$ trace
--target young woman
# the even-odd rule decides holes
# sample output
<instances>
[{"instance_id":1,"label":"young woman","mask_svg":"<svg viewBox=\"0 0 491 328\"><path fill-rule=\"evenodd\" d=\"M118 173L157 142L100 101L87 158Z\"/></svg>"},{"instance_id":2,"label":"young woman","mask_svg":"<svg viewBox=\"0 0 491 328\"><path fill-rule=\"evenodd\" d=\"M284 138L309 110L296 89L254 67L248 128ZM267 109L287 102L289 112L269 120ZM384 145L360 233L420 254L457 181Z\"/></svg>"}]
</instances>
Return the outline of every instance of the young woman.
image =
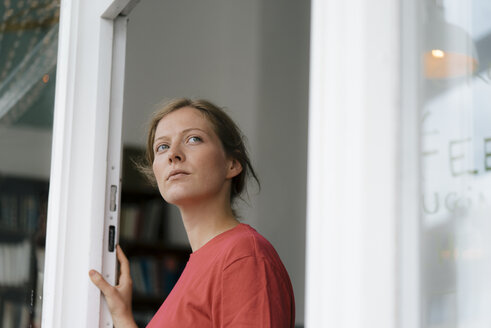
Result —
<instances>
[{"instance_id":1,"label":"young woman","mask_svg":"<svg viewBox=\"0 0 491 328\"><path fill-rule=\"evenodd\" d=\"M147 142L147 162L163 198L179 208L186 232L193 251L179 280L149 324L147 328L168 327L286 327L294 327L295 309L293 292L289 276L273 246L250 226L239 222L232 207L234 202L244 190L248 175L258 180L248 157L240 130L224 111L209 102L202 100L176 99L166 104L152 119ZM131 280L128 261L118 245L117 255L122 269L118 286L110 286L100 274L92 269L89 277L105 296L116 328L136 327L131 311Z\"/></svg>"}]
</instances>

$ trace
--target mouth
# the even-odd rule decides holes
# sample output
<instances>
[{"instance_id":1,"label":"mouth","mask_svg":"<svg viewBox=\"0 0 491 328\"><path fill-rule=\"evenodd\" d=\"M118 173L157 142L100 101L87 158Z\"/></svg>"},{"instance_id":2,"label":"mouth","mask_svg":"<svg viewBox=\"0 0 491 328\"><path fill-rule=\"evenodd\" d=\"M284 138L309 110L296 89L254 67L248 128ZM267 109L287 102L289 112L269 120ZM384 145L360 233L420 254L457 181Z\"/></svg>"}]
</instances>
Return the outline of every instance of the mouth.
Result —
<instances>
[{"instance_id":1,"label":"mouth","mask_svg":"<svg viewBox=\"0 0 491 328\"><path fill-rule=\"evenodd\" d=\"M189 173L185 171L181 170L174 170L172 171L171 171L167 178L167 180L171 180L176 179L182 176L188 175Z\"/></svg>"}]
</instances>

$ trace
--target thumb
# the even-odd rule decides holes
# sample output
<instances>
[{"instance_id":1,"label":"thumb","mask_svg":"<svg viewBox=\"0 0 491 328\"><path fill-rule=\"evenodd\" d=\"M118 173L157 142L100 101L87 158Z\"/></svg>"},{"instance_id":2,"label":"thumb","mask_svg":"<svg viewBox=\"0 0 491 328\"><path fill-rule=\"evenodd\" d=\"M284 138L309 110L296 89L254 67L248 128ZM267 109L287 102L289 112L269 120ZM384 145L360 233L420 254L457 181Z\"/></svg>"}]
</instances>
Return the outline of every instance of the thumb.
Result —
<instances>
[{"instance_id":1,"label":"thumb","mask_svg":"<svg viewBox=\"0 0 491 328\"><path fill-rule=\"evenodd\" d=\"M90 270L89 272L89 276L92 282L101 290L104 295L106 295L106 294L112 286L108 283L107 282L100 273L94 270Z\"/></svg>"}]
</instances>

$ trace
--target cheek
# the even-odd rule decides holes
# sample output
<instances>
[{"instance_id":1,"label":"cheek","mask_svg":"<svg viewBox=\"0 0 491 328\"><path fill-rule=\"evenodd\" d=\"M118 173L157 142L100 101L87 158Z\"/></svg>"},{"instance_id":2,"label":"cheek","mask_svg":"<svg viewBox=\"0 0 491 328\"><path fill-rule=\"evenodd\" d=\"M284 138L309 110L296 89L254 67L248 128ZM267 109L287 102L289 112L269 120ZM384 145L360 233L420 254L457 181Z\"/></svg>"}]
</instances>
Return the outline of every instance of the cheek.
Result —
<instances>
[{"instance_id":1,"label":"cheek","mask_svg":"<svg viewBox=\"0 0 491 328\"><path fill-rule=\"evenodd\" d=\"M154 160L152 167L154 175L157 181L157 183L160 183L162 175L163 175L162 162L161 164L162 160L160 158L156 157Z\"/></svg>"},{"instance_id":2,"label":"cheek","mask_svg":"<svg viewBox=\"0 0 491 328\"><path fill-rule=\"evenodd\" d=\"M215 180L215 179L219 179L221 180L225 178L227 171L227 163L225 158L223 154L218 152L214 154L202 165L207 168L206 170L208 177L209 178Z\"/></svg>"}]
</instances>

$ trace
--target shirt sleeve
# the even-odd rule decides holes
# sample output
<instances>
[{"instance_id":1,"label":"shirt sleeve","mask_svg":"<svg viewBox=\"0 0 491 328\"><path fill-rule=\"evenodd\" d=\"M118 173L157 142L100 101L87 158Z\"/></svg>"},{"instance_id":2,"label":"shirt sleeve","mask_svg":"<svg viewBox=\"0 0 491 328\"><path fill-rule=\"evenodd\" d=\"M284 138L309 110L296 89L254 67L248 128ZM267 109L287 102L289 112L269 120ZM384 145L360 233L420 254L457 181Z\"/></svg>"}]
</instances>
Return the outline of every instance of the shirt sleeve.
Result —
<instances>
[{"instance_id":1,"label":"shirt sleeve","mask_svg":"<svg viewBox=\"0 0 491 328\"><path fill-rule=\"evenodd\" d=\"M222 317L221 319L222 327L260 327L289 328L294 326L294 322L292 322L292 296L285 282L281 271L274 268L273 264L262 258L257 258L254 256L248 256L237 260L224 269L222 283Z\"/></svg>"}]
</instances>

